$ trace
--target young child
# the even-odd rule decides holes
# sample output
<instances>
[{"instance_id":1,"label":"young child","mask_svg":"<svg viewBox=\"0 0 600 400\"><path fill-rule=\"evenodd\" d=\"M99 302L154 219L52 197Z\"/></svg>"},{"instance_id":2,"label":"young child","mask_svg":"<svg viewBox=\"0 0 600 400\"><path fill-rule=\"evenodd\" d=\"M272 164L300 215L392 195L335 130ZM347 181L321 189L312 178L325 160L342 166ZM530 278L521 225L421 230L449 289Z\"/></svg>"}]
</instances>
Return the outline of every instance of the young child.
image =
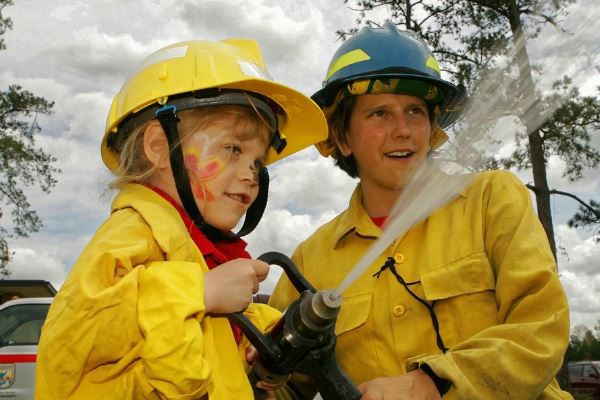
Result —
<instances>
[{"instance_id":1,"label":"young child","mask_svg":"<svg viewBox=\"0 0 600 400\"><path fill-rule=\"evenodd\" d=\"M303 94L270 80L257 43L249 39L232 39L217 42L195 41L173 44L150 55L113 100L102 145L102 160L117 177L112 186L119 189L109 216L80 256L52 304L41 336L36 371L36 399L252 399L252 391L245 372L248 342L223 314L242 311L261 329L266 329L279 318L279 313L265 305L249 304L261 281L267 277L269 266L261 261L251 259L240 236L254 229L266 206L268 179L265 166L327 137L326 123L320 108ZM244 223L238 235L231 232L245 214Z\"/></svg>"}]
</instances>

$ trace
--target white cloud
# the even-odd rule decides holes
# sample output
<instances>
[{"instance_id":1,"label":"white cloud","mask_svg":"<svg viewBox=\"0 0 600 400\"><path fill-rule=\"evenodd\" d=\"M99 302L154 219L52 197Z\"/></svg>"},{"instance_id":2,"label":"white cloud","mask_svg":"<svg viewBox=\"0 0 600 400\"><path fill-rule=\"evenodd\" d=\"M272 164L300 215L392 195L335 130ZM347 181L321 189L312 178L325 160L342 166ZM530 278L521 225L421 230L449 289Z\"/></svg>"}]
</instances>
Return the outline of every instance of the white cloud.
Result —
<instances>
[{"instance_id":1,"label":"white cloud","mask_svg":"<svg viewBox=\"0 0 600 400\"><path fill-rule=\"evenodd\" d=\"M557 239L559 273L570 303L572 327L578 324L584 324L591 328L600 320L600 245L594 242L592 237L585 238L581 237L579 232L564 225L559 225L555 228Z\"/></svg>"},{"instance_id":2,"label":"white cloud","mask_svg":"<svg viewBox=\"0 0 600 400\"><path fill-rule=\"evenodd\" d=\"M54 287L58 290L61 286L66 276L66 269L59 256L53 252L39 251L29 248L13 248L14 253L9 268L11 275L11 279L40 279L50 281Z\"/></svg>"}]
</instances>

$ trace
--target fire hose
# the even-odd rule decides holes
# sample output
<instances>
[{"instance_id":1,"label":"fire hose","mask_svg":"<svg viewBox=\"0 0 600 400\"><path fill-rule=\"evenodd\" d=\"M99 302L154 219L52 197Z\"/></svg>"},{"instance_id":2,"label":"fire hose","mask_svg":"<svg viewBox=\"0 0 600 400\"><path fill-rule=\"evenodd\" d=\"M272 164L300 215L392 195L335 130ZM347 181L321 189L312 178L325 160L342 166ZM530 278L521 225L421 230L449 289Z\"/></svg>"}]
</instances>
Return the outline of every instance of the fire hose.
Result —
<instances>
[{"instance_id":1,"label":"fire hose","mask_svg":"<svg viewBox=\"0 0 600 400\"><path fill-rule=\"evenodd\" d=\"M296 372L309 376L314 382L323 400L358 400L361 396L360 392L337 363L335 356L336 337L334 332L335 324L341 305L341 297L333 296L333 290L318 291L303 277L289 258L282 253L268 252L257 258L270 264L281 266L291 282L300 294L299 298L290 304L280 320L269 333L263 334L241 312L232 314L228 317L238 326L257 350L258 356L252 361L252 371L248 374L256 399L265 399L266 391L256 388L256 382L280 383L285 382L291 373Z\"/></svg>"}]
</instances>

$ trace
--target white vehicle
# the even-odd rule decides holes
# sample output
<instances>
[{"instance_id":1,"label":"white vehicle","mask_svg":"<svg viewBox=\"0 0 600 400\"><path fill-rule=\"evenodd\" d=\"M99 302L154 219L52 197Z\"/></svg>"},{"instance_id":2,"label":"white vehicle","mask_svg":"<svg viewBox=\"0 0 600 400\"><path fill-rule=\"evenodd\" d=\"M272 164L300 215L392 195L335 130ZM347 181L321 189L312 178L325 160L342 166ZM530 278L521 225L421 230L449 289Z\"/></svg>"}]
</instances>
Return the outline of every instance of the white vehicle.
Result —
<instances>
[{"instance_id":1,"label":"white vehicle","mask_svg":"<svg viewBox=\"0 0 600 400\"><path fill-rule=\"evenodd\" d=\"M32 400L34 395L35 371L35 365L37 354L37 347L42 326L44 322L53 297L40 297L38 298L21 298L7 301L0 305L0 399Z\"/></svg>"}]
</instances>

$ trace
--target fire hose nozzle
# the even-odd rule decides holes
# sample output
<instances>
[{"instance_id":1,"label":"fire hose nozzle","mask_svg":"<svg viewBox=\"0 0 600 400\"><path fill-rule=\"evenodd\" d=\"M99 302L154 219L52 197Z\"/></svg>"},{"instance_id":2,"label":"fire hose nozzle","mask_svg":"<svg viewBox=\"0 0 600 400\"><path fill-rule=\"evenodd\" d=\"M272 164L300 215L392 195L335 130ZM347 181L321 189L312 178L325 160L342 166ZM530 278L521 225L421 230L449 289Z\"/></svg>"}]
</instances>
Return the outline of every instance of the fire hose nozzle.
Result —
<instances>
[{"instance_id":1,"label":"fire hose nozzle","mask_svg":"<svg viewBox=\"0 0 600 400\"><path fill-rule=\"evenodd\" d=\"M249 379L253 386L256 400L265 398L266 392L256 388L255 383L261 380L274 383L284 382L288 374L297 372L310 376L315 382L318 390L324 400L358 400L361 396L360 392L337 363L335 355L335 324L342 305L342 297L337 290L332 289L317 291L300 273L289 258L282 254L269 251L258 258L271 264L280 265L300 294L300 298L290 304L280 320L269 332L263 335L241 312L229 315L259 352L259 356L254 359Z\"/></svg>"},{"instance_id":2,"label":"fire hose nozzle","mask_svg":"<svg viewBox=\"0 0 600 400\"><path fill-rule=\"evenodd\" d=\"M307 325L312 325L316 331L320 331L329 327L330 324L335 322L341 306L341 297L337 298L334 297L335 293L334 290L326 290L313 293L315 294L309 293L305 294L310 297L309 301L301 301L301 313L304 318L308 319Z\"/></svg>"}]
</instances>

